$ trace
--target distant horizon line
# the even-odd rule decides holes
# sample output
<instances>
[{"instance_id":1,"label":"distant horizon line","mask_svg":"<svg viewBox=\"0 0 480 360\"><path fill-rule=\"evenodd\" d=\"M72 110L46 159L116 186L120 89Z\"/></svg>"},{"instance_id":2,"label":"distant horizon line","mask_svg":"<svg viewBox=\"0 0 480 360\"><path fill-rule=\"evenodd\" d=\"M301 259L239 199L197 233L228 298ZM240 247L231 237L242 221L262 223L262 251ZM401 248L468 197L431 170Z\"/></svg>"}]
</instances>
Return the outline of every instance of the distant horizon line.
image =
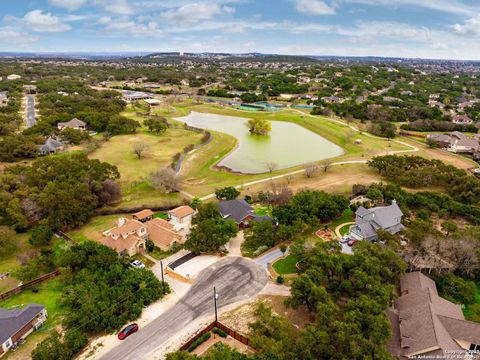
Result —
<instances>
[{"instance_id":1,"label":"distant horizon line","mask_svg":"<svg viewBox=\"0 0 480 360\"><path fill-rule=\"evenodd\" d=\"M266 53L254 51L250 52L217 52L171 51L157 51L137 50L115 51L71 51L67 50L51 51L0 51L0 58L13 55L15 56L50 55L58 55L62 56L71 55L93 55L102 56L115 55L119 56L124 55L134 55L141 56L159 54L178 54L182 55L186 54L203 55L231 55L235 56L248 55L271 56L285 56L302 58L328 58L361 59L373 59L377 58L382 59L407 60L437 61L460 62L480 62L480 59L467 59L414 57L391 56L377 55L328 55L306 54L293 54L271 53Z\"/></svg>"}]
</instances>

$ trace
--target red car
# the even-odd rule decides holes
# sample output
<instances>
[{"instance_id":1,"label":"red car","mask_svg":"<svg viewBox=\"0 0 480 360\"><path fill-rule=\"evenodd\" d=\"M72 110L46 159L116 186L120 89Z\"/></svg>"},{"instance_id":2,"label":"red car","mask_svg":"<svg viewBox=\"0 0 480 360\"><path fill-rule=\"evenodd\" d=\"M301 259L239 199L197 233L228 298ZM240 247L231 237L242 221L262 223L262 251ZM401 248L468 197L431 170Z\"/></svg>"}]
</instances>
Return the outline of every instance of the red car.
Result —
<instances>
[{"instance_id":1,"label":"red car","mask_svg":"<svg viewBox=\"0 0 480 360\"><path fill-rule=\"evenodd\" d=\"M351 247L354 246L357 242L357 240L352 239L348 241L347 244L350 248Z\"/></svg>"},{"instance_id":2,"label":"red car","mask_svg":"<svg viewBox=\"0 0 480 360\"><path fill-rule=\"evenodd\" d=\"M122 330L118 333L118 339L123 340L132 334L138 331L139 328L137 324L135 323L134 323L127 326Z\"/></svg>"}]
</instances>

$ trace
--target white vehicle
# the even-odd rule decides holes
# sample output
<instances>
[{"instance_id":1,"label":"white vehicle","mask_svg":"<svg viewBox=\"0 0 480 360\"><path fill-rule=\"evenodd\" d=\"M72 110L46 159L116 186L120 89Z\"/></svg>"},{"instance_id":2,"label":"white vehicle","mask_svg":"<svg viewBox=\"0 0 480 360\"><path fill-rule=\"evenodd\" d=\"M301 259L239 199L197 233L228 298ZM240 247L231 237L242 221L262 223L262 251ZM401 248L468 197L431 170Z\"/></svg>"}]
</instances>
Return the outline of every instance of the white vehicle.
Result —
<instances>
[{"instance_id":1,"label":"white vehicle","mask_svg":"<svg viewBox=\"0 0 480 360\"><path fill-rule=\"evenodd\" d=\"M145 266L141 261L137 260L134 260L130 262L130 264L132 267L142 269L140 268L145 268Z\"/></svg>"}]
</instances>

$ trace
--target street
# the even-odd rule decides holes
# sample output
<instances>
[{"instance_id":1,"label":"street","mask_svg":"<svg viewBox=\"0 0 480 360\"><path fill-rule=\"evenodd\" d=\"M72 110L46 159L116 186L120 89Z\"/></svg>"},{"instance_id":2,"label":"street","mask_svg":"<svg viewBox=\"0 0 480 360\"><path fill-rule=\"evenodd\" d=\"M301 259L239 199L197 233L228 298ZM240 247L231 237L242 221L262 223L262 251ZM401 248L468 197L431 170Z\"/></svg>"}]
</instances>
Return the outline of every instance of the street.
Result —
<instances>
[{"instance_id":1,"label":"street","mask_svg":"<svg viewBox=\"0 0 480 360\"><path fill-rule=\"evenodd\" d=\"M177 304L146 326L125 340L108 353L101 357L102 360L150 359L153 353L165 344L180 331L193 321L207 315L211 315L213 320L214 309L213 292L214 285L219 296L217 301L219 309L225 306L253 297L263 289L267 282L267 274L265 269L250 260L238 257L232 257L223 259L201 272L195 283L189 291Z\"/></svg>"},{"instance_id":2,"label":"street","mask_svg":"<svg viewBox=\"0 0 480 360\"><path fill-rule=\"evenodd\" d=\"M26 98L26 103L25 108L26 106L25 119L26 127L29 128L35 125L36 124L35 107L35 97L32 95L27 95Z\"/></svg>"}]
</instances>

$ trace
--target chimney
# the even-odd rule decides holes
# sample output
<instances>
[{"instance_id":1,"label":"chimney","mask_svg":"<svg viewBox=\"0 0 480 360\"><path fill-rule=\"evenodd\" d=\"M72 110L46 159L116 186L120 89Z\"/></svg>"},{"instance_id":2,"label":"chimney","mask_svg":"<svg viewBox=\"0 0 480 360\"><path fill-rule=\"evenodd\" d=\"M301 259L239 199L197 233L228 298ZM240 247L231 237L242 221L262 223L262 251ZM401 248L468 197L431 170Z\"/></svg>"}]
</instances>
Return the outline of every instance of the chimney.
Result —
<instances>
[{"instance_id":1,"label":"chimney","mask_svg":"<svg viewBox=\"0 0 480 360\"><path fill-rule=\"evenodd\" d=\"M392 201L392 205L396 205L397 203L397 202L394 198Z\"/></svg>"},{"instance_id":2,"label":"chimney","mask_svg":"<svg viewBox=\"0 0 480 360\"><path fill-rule=\"evenodd\" d=\"M120 227L124 225L126 221L125 218L121 217L119 218L118 219L118 227Z\"/></svg>"}]
</instances>

